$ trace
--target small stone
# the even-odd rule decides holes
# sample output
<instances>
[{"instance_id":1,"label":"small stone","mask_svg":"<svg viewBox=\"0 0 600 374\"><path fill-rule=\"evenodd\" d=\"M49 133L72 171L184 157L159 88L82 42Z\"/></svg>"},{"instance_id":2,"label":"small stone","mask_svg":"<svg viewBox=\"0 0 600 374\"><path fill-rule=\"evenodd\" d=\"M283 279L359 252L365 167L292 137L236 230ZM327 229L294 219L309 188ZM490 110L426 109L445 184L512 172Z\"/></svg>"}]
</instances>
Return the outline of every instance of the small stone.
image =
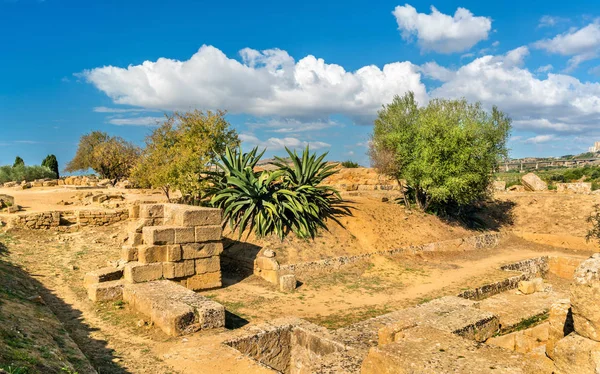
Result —
<instances>
[{"instance_id":1,"label":"small stone","mask_svg":"<svg viewBox=\"0 0 600 374\"><path fill-rule=\"evenodd\" d=\"M264 251L263 254L264 257L271 258L275 257L276 254L275 253L273 250L268 249Z\"/></svg>"},{"instance_id":2,"label":"small stone","mask_svg":"<svg viewBox=\"0 0 600 374\"><path fill-rule=\"evenodd\" d=\"M284 275L280 277L279 282L279 287L281 292L293 292L296 288L297 282L295 277L292 273L288 275Z\"/></svg>"}]
</instances>

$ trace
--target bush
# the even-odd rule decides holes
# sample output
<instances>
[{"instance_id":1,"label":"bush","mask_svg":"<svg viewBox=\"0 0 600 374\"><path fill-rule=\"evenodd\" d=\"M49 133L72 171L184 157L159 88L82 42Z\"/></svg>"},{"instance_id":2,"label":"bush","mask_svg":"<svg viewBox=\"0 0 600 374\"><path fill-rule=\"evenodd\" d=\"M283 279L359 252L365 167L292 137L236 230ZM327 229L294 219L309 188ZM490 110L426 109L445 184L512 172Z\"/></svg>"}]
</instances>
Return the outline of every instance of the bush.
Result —
<instances>
[{"instance_id":1,"label":"bush","mask_svg":"<svg viewBox=\"0 0 600 374\"><path fill-rule=\"evenodd\" d=\"M399 181L404 180L407 188L404 199L408 202L415 202L422 210L443 215L460 215L464 208L487 197L493 177L492 171L497 169L501 160L507 157L506 144L510 130L510 119L495 108L489 113L485 112L479 103L471 105L464 100L448 100L434 99L425 107L418 108L412 92L400 97L396 96L392 103L381 109L376 120L369 151L373 165L381 171Z\"/></svg>"},{"instance_id":2,"label":"bush","mask_svg":"<svg viewBox=\"0 0 600 374\"><path fill-rule=\"evenodd\" d=\"M55 155L51 154L50 154L43 160L41 166L45 166L55 173L57 178L59 178L59 167L58 162Z\"/></svg>"},{"instance_id":3,"label":"bush","mask_svg":"<svg viewBox=\"0 0 600 374\"><path fill-rule=\"evenodd\" d=\"M337 172L334 165L329 165L323 160L326 154L319 156L310 153L307 147L301 157L286 148L292 162L290 166L283 158L278 158L272 163L279 168L273 171L254 171L255 167L264 153L258 154L257 147L248 153L243 154L240 149L232 151L228 146L218 164L220 171L209 173L209 180L213 187L209 190L210 204L223 209L225 222L229 224L231 229L241 237L244 231L253 232L258 237L264 237L273 234L282 239L291 232L301 238L314 238L319 229L327 229L325 223L327 219L335 219L335 214L349 214L347 208L341 207L341 197L336 190L328 186L319 186L322 180Z\"/></svg>"},{"instance_id":4,"label":"bush","mask_svg":"<svg viewBox=\"0 0 600 374\"><path fill-rule=\"evenodd\" d=\"M42 166L26 166L22 164L14 167L8 166L9 165L0 167L0 183L4 183L13 181L16 182L20 182L25 181L29 182L38 179L43 179L47 178L51 179L55 179L57 178L56 174L46 167Z\"/></svg>"},{"instance_id":5,"label":"bush","mask_svg":"<svg viewBox=\"0 0 600 374\"><path fill-rule=\"evenodd\" d=\"M348 160L341 163L341 165L345 168L359 168L360 166L359 164L350 160Z\"/></svg>"}]
</instances>

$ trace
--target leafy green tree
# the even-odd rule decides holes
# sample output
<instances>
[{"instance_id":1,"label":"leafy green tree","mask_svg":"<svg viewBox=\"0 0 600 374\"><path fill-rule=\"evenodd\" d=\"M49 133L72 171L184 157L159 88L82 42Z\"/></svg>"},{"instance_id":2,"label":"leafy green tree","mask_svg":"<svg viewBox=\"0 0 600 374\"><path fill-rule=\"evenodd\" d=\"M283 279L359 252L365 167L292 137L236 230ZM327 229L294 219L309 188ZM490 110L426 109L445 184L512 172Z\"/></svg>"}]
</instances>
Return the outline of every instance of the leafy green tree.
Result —
<instances>
[{"instance_id":1,"label":"leafy green tree","mask_svg":"<svg viewBox=\"0 0 600 374\"><path fill-rule=\"evenodd\" d=\"M359 164L353 161L349 160L345 161L340 164L345 168L359 168L360 166Z\"/></svg>"},{"instance_id":2,"label":"leafy green tree","mask_svg":"<svg viewBox=\"0 0 600 374\"><path fill-rule=\"evenodd\" d=\"M391 104L384 106L376 119L369 152L373 165L385 173L403 183L406 203L415 202L421 210L443 214L461 214L462 209L486 197L493 177L493 170L497 169L500 161L507 156L506 142L511 128L511 120L494 106L491 113L484 111L479 103L471 104L464 100L453 100L433 99L426 107L418 107L412 92L400 97L396 96Z\"/></svg>"},{"instance_id":3,"label":"leafy green tree","mask_svg":"<svg viewBox=\"0 0 600 374\"><path fill-rule=\"evenodd\" d=\"M310 153L308 146L301 157L286 148L292 163L278 157L273 163L278 169L271 171L266 170L255 171L256 166L264 152L259 154L256 147L249 154L227 148L218 164L218 171L208 173L208 179L212 187L209 191L212 205L223 209L225 221L229 223L231 229L238 232L240 237L245 231L252 232L259 238L274 234L282 239L291 232L302 238L314 238L319 229L327 229L325 222L329 219L335 219L336 214L349 214L348 210L341 206L341 197L336 190L328 186L318 185L327 177L337 172L334 165L329 165L323 160L326 154L318 156Z\"/></svg>"},{"instance_id":4,"label":"leafy green tree","mask_svg":"<svg viewBox=\"0 0 600 374\"><path fill-rule=\"evenodd\" d=\"M235 147L239 145L239 141L237 133L226 120L224 111L206 112L195 110L188 112L175 112L171 115L167 114L164 122L149 135L146 140L146 146L139 161L134 170L133 176L136 183L143 187L161 188L167 197L170 198L170 191L174 189L181 191L184 202L197 203L204 197L204 193L208 185L201 175L214 166L217 155L225 152L226 147Z\"/></svg>"},{"instance_id":5,"label":"leafy green tree","mask_svg":"<svg viewBox=\"0 0 600 374\"><path fill-rule=\"evenodd\" d=\"M16 156L15 160L13 164L13 167L24 166L25 166L24 160L19 156Z\"/></svg>"},{"instance_id":6,"label":"leafy green tree","mask_svg":"<svg viewBox=\"0 0 600 374\"><path fill-rule=\"evenodd\" d=\"M111 179L115 182L122 179L129 177L132 169L137 162L140 155L140 148L132 144L119 137L111 137L106 133L98 131L94 131L81 137L75 157L66 165L65 171L69 172L82 171L92 169L103 178Z\"/></svg>"},{"instance_id":7,"label":"leafy green tree","mask_svg":"<svg viewBox=\"0 0 600 374\"><path fill-rule=\"evenodd\" d=\"M56 174L56 178L59 178L59 167L58 162L55 155L51 154L50 154L43 160L41 165L46 167L48 168Z\"/></svg>"}]
</instances>

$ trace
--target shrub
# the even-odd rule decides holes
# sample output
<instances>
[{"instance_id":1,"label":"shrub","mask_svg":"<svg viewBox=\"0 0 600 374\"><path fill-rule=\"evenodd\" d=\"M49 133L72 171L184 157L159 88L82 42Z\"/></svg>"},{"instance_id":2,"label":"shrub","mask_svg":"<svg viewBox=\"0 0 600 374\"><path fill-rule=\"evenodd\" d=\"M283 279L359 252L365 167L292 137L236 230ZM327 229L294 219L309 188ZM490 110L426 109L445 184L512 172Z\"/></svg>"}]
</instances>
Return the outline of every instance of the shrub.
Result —
<instances>
[{"instance_id":1,"label":"shrub","mask_svg":"<svg viewBox=\"0 0 600 374\"><path fill-rule=\"evenodd\" d=\"M360 166L359 164L350 160L348 160L341 163L341 165L345 168L359 168Z\"/></svg>"},{"instance_id":2,"label":"shrub","mask_svg":"<svg viewBox=\"0 0 600 374\"><path fill-rule=\"evenodd\" d=\"M292 162L290 166L283 158L278 158L272 163L279 168L272 171L254 171L255 167L264 153L259 154L257 148L248 153L242 153L240 149L232 150L228 146L217 164L220 171L210 172L208 178L213 186L209 191L211 205L223 209L225 222L241 237L244 231L253 232L258 237L264 237L273 234L282 239L291 232L301 238L314 238L319 229L327 229L325 223L327 219L335 219L335 214L349 214L347 208L342 207L340 194L333 188L319 185L323 179L337 172L334 165L329 165L323 160L326 154L318 157L310 152L307 146L301 157L286 148Z\"/></svg>"},{"instance_id":3,"label":"shrub","mask_svg":"<svg viewBox=\"0 0 600 374\"><path fill-rule=\"evenodd\" d=\"M600 205L594 205L594 210L591 215L587 218L587 222L592 224L592 228L588 232L586 236L586 241L595 240L600 243Z\"/></svg>"},{"instance_id":4,"label":"shrub","mask_svg":"<svg viewBox=\"0 0 600 374\"><path fill-rule=\"evenodd\" d=\"M50 154L43 160L41 165L47 167L56 174L56 178L59 178L59 167L58 162L55 155L51 154Z\"/></svg>"},{"instance_id":5,"label":"shrub","mask_svg":"<svg viewBox=\"0 0 600 374\"><path fill-rule=\"evenodd\" d=\"M7 165L0 167L0 183L4 183L13 181L18 182L26 181L29 182L38 179L44 179L46 178L55 179L57 178L56 174L46 167L42 166L30 166L20 165L13 167Z\"/></svg>"}]
</instances>

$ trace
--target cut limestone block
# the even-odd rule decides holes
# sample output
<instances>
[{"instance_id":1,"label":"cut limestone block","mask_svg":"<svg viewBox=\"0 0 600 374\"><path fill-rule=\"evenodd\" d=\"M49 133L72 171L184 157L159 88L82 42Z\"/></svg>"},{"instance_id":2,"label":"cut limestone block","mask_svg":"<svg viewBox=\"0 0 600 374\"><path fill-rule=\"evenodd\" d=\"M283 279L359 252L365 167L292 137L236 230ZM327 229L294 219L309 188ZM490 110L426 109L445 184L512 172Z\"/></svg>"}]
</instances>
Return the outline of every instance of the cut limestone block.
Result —
<instances>
[{"instance_id":1,"label":"cut limestone block","mask_svg":"<svg viewBox=\"0 0 600 374\"><path fill-rule=\"evenodd\" d=\"M402 338L393 343L371 348L361 367L360 374L372 374L411 373L415 374L442 373L476 373L503 374L524 373L549 374L553 372L551 363L536 357L532 357L468 340L446 331L442 331L429 326L420 326L413 328L407 329Z\"/></svg>"},{"instance_id":2,"label":"cut limestone block","mask_svg":"<svg viewBox=\"0 0 600 374\"><path fill-rule=\"evenodd\" d=\"M493 336L499 329L499 320L494 314L477 309L477 302L452 296L447 296L410 308L399 311L394 313L394 318L397 322L388 324L378 330L379 345L392 343L403 336L403 331L414 326L433 326L439 329L470 339L482 342Z\"/></svg>"},{"instance_id":3,"label":"cut limestone block","mask_svg":"<svg viewBox=\"0 0 600 374\"><path fill-rule=\"evenodd\" d=\"M225 322L225 311L223 306L191 291L171 281L162 280L140 284L129 284L125 286L123 293L123 299L133 308L149 317L153 323L162 329L165 333L174 336L190 333L202 329L207 329L223 327Z\"/></svg>"},{"instance_id":4,"label":"cut limestone block","mask_svg":"<svg viewBox=\"0 0 600 374\"><path fill-rule=\"evenodd\" d=\"M197 274L186 279L186 287L191 290L196 291L208 289L218 288L222 286L221 275L221 271L217 272L201 274Z\"/></svg>"},{"instance_id":5,"label":"cut limestone block","mask_svg":"<svg viewBox=\"0 0 600 374\"><path fill-rule=\"evenodd\" d=\"M195 227L195 241L198 242L214 241L218 241L222 239L222 230L221 226L217 225L211 225L209 226L199 226Z\"/></svg>"},{"instance_id":6,"label":"cut limestone block","mask_svg":"<svg viewBox=\"0 0 600 374\"><path fill-rule=\"evenodd\" d=\"M533 173L529 173L525 175L521 178L521 179L523 186L529 191L544 191L548 190L548 187L546 182L545 182L535 174Z\"/></svg>"},{"instance_id":7,"label":"cut limestone block","mask_svg":"<svg viewBox=\"0 0 600 374\"><path fill-rule=\"evenodd\" d=\"M195 270L196 274L212 273L220 271L220 256L214 256L212 257L196 259L195 262ZM188 261L194 261L193 259Z\"/></svg>"},{"instance_id":8,"label":"cut limestone block","mask_svg":"<svg viewBox=\"0 0 600 374\"><path fill-rule=\"evenodd\" d=\"M141 204L139 210L139 217L142 218L160 218L164 217L164 204Z\"/></svg>"},{"instance_id":9,"label":"cut limestone block","mask_svg":"<svg viewBox=\"0 0 600 374\"><path fill-rule=\"evenodd\" d=\"M142 231L143 233L143 240L146 245L160 245L175 244L175 231L174 227L164 226L151 226L149 227L144 227Z\"/></svg>"},{"instance_id":10,"label":"cut limestone block","mask_svg":"<svg viewBox=\"0 0 600 374\"><path fill-rule=\"evenodd\" d=\"M173 245L169 245L167 246L166 255L166 261L169 262L176 262L182 260L182 252L181 245L177 244Z\"/></svg>"},{"instance_id":11,"label":"cut limestone block","mask_svg":"<svg viewBox=\"0 0 600 374\"><path fill-rule=\"evenodd\" d=\"M137 204L129 207L129 218L132 219L138 219L140 215L140 206L141 205Z\"/></svg>"},{"instance_id":12,"label":"cut limestone block","mask_svg":"<svg viewBox=\"0 0 600 374\"><path fill-rule=\"evenodd\" d=\"M123 246L121 252L121 257L124 261L129 262L138 260L138 248L130 246Z\"/></svg>"},{"instance_id":13,"label":"cut limestone block","mask_svg":"<svg viewBox=\"0 0 600 374\"><path fill-rule=\"evenodd\" d=\"M180 244L193 243L196 241L195 236L195 229L192 227L176 227L178 228L174 228L174 241L176 244Z\"/></svg>"},{"instance_id":14,"label":"cut limestone block","mask_svg":"<svg viewBox=\"0 0 600 374\"><path fill-rule=\"evenodd\" d=\"M127 244L131 246L135 246L143 244L143 237L142 233L132 232L131 231L128 235L128 237Z\"/></svg>"},{"instance_id":15,"label":"cut limestone block","mask_svg":"<svg viewBox=\"0 0 600 374\"><path fill-rule=\"evenodd\" d=\"M533 283L535 290L535 292L543 292L545 289L545 285L543 281L543 279L538 277L538 278L531 279L532 284Z\"/></svg>"},{"instance_id":16,"label":"cut limestone block","mask_svg":"<svg viewBox=\"0 0 600 374\"><path fill-rule=\"evenodd\" d=\"M549 358L554 359L554 348L557 342L562 339L567 335L574 331L571 310L570 299L562 299L555 302L550 308L548 321L549 325L548 332L548 340L546 343L546 353Z\"/></svg>"},{"instance_id":17,"label":"cut limestone block","mask_svg":"<svg viewBox=\"0 0 600 374\"><path fill-rule=\"evenodd\" d=\"M596 341L583 337L574 332L556 343L554 350L554 361L557 368L563 373L587 373L594 374L600 372L600 343Z\"/></svg>"},{"instance_id":18,"label":"cut limestone block","mask_svg":"<svg viewBox=\"0 0 600 374\"><path fill-rule=\"evenodd\" d=\"M168 246L164 245L144 245L138 247L138 261L144 264L162 262L166 261L167 256L167 252Z\"/></svg>"},{"instance_id":19,"label":"cut limestone block","mask_svg":"<svg viewBox=\"0 0 600 374\"><path fill-rule=\"evenodd\" d=\"M196 207L187 205L171 204L164 204L165 220L165 225L193 227L197 226L220 225L221 221L221 210L217 208L212 208Z\"/></svg>"},{"instance_id":20,"label":"cut limestone block","mask_svg":"<svg viewBox=\"0 0 600 374\"><path fill-rule=\"evenodd\" d=\"M289 275L284 275L280 277L279 284L279 288L281 292L291 292L295 290L296 288L297 283L295 275L291 274L287 274Z\"/></svg>"},{"instance_id":21,"label":"cut limestone block","mask_svg":"<svg viewBox=\"0 0 600 374\"><path fill-rule=\"evenodd\" d=\"M223 251L223 246L222 242L208 242L204 243L194 243L186 244L182 245L182 259L195 259L211 257L215 256L219 256Z\"/></svg>"},{"instance_id":22,"label":"cut limestone block","mask_svg":"<svg viewBox=\"0 0 600 374\"><path fill-rule=\"evenodd\" d=\"M263 270L277 270L281 267L280 266L278 262L275 258L271 258L262 256L255 258L255 268L257 268Z\"/></svg>"},{"instance_id":23,"label":"cut limestone block","mask_svg":"<svg viewBox=\"0 0 600 374\"><path fill-rule=\"evenodd\" d=\"M531 281L525 280L518 282L518 290L522 293L526 295L535 293L536 291L536 285Z\"/></svg>"},{"instance_id":24,"label":"cut limestone block","mask_svg":"<svg viewBox=\"0 0 600 374\"><path fill-rule=\"evenodd\" d=\"M138 262L130 262L125 265L124 270L124 278L127 282L132 283L146 282L160 279L163 275L162 272L163 268L162 263L158 263L142 264Z\"/></svg>"},{"instance_id":25,"label":"cut limestone block","mask_svg":"<svg viewBox=\"0 0 600 374\"><path fill-rule=\"evenodd\" d=\"M600 303L600 254L594 254L592 257L582 262L575 272L573 280L570 289L571 296L570 299L575 331L582 336L596 341L600 341Z\"/></svg>"},{"instance_id":26,"label":"cut limestone block","mask_svg":"<svg viewBox=\"0 0 600 374\"><path fill-rule=\"evenodd\" d=\"M107 267L89 272L84 276L84 283L86 286L90 284L112 281L117 280L122 278L123 274L123 269L112 267Z\"/></svg>"},{"instance_id":27,"label":"cut limestone block","mask_svg":"<svg viewBox=\"0 0 600 374\"><path fill-rule=\"evenodd\" d=\"M185 260L181 262L163 262L163 278L169 279L180 278L190 276L195 274L195 265L194 260Z\"/></svg>"},{"instance_id":28,"label":"cut limestone block","mask_svg":"<svg viewBox=\"0 0 600 374\"><path fill-rule=\"evenodd\" d=\"M115 280L99 283L87 284L87 290L88 296L90 300L96 302L117 301L122 300L123 292L123 287L124 283L123 280Z\"/></svg>"}]
</instances>

